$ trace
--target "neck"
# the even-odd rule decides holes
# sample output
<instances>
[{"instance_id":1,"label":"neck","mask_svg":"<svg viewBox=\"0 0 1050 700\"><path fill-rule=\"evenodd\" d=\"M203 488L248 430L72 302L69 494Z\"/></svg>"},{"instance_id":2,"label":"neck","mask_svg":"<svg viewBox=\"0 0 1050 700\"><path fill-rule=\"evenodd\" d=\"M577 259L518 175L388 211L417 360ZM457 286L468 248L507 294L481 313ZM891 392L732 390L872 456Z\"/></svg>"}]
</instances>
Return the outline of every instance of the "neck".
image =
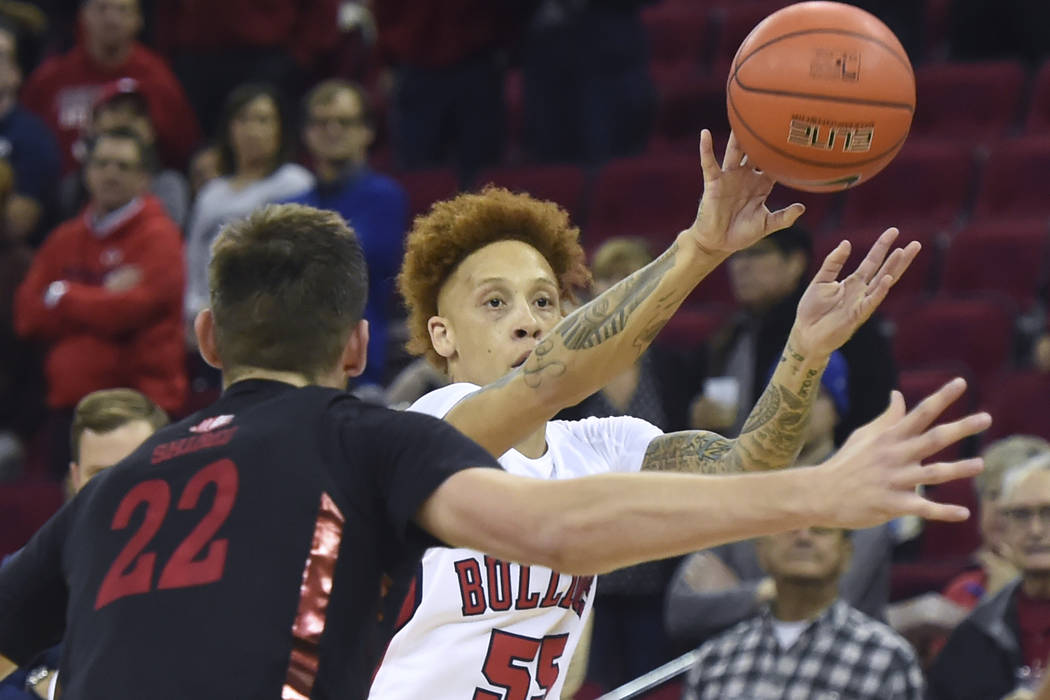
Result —
<instances>
[{"instance_id":1,"label":"neck","mask_svg":"<svg viewBox=\"0 0 1050 700\"><path fill-rule=\"evenodd\" d=\"M545 454L547 449L546 440L546 421L539 429L524 440L515 445L515 449L528 458L533 459L539 458Z\"/></svg>"},{"instance_id":2,"label":"neck","mask_svg":"<svg viewBox=\"0 0 1050 700\"><path fill-rule=\"evenodd\" d=\"M301 373L253 368L244 368L223 373L223 385L224 389L237 382L245 380L256 379L283 382L297 387L316 386L339 389L345 389L347 378L340 373L336 372L312 380Z\"/></svg>"},{"instance_id":3,"label":"neck","mask_svg":"<svg viewBox=\"0 0 1050 700\"><path fill-rule=\"evenodd\" d=\"M326 184L334 182L345 176L349 172L354 171L361 167L363 161L352 159L339 159L335 160L323 159L316 160L316 176L319 181Z\"/></svg>"},{"instance_id":4,"label":"neck","mask_svg":"<svg viewBox=\"0 0 1050 700\"><path fill-rule=\"evenodd\" d=\"M796 461L797 464L802 465L814 466L821 463L831 456L834 451L834 440L833 435L828 435L804 445Z\"/></svg>"},{"instance_id":5,"label":"neck","mask_svg":"<svg viewBox=\"0 0 1050 700\"><path fill-rule=\"evenodd\" d=\"M270 159L240 160L239 158L233 179L239 182L251 182L262 179L268 176L272 170Z\"/></svg>"},{"instance_id":6,"label":"neck","mask_svg":"<svg viewBox=\"0 0 1050 700\"><path fill-rule=\"evenodd\" d=\"M86 44L88 52L95 61L101 65L108 68L113 68L122 65L127 59L131 51L132 43L117 45L108 45L88 40Z\"/></svg>"},{"instance_id":7,"label":"neck","mask_svg":"<svg viewBox=\"0 0 1050 700\"><path fill-rule=\"evenodd\" d=\"M1046 600L1050 600L1050 571L1024 572L1022 583L1022 589L1027 596L1033 599Z\"/></svg>"},{"instance_id":8,"label":"neck","mask_svg":"<svg viewBox=\"0 0 1050 700\"><path fill-rule=\"evenodd\" d=\"M777 619L788 622L813 619L829 607L838 598L838 582L835 577L825 581L800 581L788 579L776 579L777 596L773 606L773 613Z\"/></svg>"}]
</instances>

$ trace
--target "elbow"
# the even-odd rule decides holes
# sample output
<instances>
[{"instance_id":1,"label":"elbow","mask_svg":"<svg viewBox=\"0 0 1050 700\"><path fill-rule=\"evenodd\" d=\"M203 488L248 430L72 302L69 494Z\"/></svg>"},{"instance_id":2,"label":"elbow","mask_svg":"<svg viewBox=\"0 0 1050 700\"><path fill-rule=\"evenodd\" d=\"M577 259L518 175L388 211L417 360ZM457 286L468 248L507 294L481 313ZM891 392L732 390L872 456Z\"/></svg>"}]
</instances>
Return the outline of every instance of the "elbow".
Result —
<instances>
[{"instance_id":1,"label":"elbow","mask_svg":"<svg viewBox=\"0 0 1050 700\"><path fill-rule=\"evenodd\" d=\"M593 575L605 573L613 567L604 566L602 546L594 547L585 544L591 540L587 533L587 528L571 513L564 513L557 517L548 517L529 528L525 548L530 552L529 556L535 563L567 575Z\"/></svg>"}]
</instances>

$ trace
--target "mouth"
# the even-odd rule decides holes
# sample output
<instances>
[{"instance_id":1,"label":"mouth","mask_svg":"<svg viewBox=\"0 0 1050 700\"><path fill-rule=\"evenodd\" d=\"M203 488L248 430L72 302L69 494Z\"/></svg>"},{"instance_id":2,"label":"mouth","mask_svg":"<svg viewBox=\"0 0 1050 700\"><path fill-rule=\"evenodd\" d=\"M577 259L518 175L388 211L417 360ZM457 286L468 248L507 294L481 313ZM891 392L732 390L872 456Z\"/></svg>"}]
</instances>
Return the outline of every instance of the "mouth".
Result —
<instances>
[{"instance_id":1,"label":"mouth","mask_svg":"<svg viewBox=\"0 0 1050 700\"><path fill-rule=\"evenodd\" d=\"M522 354L511 366L514 369L516 369L523 365L530 355L531 355L532 351L530 350Z\"/></svg>"}]
</instances>

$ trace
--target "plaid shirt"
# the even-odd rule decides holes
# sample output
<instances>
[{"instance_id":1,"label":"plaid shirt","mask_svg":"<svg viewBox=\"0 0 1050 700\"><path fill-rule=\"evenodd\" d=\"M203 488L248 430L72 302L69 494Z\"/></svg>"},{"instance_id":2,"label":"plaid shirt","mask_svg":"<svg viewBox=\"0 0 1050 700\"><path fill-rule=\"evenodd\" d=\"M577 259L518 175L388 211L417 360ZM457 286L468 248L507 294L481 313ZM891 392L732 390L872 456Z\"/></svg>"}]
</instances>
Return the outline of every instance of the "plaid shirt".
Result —
<instances>
[{"instance_id":1,"label":"plaid shirt","mask_svg":"<svg viewBox=\"0 0 1050 700\"><path fill-rule=\"evenodd\" d=\"M887 626L864 615L841 600L837 601L806 627L790 649L781 649L774 630L774 621L768 607L762 614L742 622L703 645L700 650L702 656L688 674L683 700L920 700L923 696L923 678L911 646Z\"/></svg>"}]
</instances>

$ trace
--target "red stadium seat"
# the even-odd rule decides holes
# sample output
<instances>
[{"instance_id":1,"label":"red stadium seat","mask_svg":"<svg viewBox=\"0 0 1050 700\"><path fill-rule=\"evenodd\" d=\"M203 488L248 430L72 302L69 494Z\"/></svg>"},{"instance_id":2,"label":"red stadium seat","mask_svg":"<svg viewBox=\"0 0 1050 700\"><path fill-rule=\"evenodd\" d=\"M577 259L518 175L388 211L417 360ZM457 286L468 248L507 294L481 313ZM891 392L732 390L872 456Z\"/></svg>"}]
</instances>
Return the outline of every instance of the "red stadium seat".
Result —
<instances>
[{"instance_id":1,"label":"red stadium seat","mask_svg":"<svg viewBox=\"0 0 1050 700\"><path fill-rule=\"evenodd\" d=\"M698 71L705 58L702 51L709 46L710 14L707 7L688 3L674 4L662 3L643 10L642 16L649 42L651 65L660 69L671 69L686 74Z\"/></svg>"},{"instance_id":2,"label":"red stadium seat","mask_svg":"<svg viewBox=\"0 0 1050 700\"><path fill-rule=\"evenodd\" d=\"M986 143L1004 137L1017 116L1026 79L1022 63L1010 61L990 61L977 63L943 63L924 66L916 71L918 101L912 129L912 135L949 139L963 139L970 143Z\"/></svg>"},{"instance_id":3,"label":"red stadium seat","mask_svg":"<svg viewBox=\"0 0 1050 700\"><path fill-rule=\"evenodd\" d=\"M826 228L832 221L841 205L842 199L842 193L815 193L796 190L777 185L767 199L767 206L772 211L785 207L795 202L801 203L806 206L806 211L798 221L798 225L816 235Z\"/></svg>"},{"instance_id":4,"label":"red stadium seat","mask_svg":"<svg viewBox=\"0 0 1050 700\"><path fill-rule=\"evenodd\" d=\"M730 129L727 116L725 79L724 75L700 76L682 75L676 72L664 73L654 72L659 98L655 125L652 137L656 148L672 149L682 153L698 153L698 140L701 129L706 128L717 134L728 134Z\"/></svg>"},{"instance_id":5,"label":"red stadium seat","mask_svg":"<svg viewBox=\"0 0 1050 700\"><path fill-rule=\"evenodd\" d=\"M670 244L678 233L689 226L695 218L702 186L698 155L652 154L639 157L616 160L609 163L598 173L593 189L587 227L583 233L585 245L591 251L607 238L625 235L647 237L657 253Z\"/></svg>"},{"instance_id":6,"label":"red stadium seat","mask_svg":"<svg viewBox=\"0 0 1050 700\"><path fill-rule=\"evenodd\" d=\"M896 333L894 339L894 352L899 366L903 368L916 368L954 363L961 363L970 369L979 382L1003 369L1008 359L1013 337L1013 310L1007 300L995 297L959 300L936 299L895 314Z\"/></svg>"},{"instance_id":7,"label":"red stadium seat","mask_svg":"<svg viewBox=\"0 0 1050 700\"><path fill-rule=\"evenodd\" d=\"M653 342L679 349L695 349L700 347L709 337L723 326L729 315L729 307L713 304L700 307L679 308Z\"/></svg>"},{"instance_id":8,"label":"red stadium seat","mask_svg":"<svg viewBox=\"0 0 1050 700\"><path fill-rule=\"evenodd\" d=\"M752 0L748 2L725 2L723 8L718 9L716 16L719 20L719 31L714 43L715 47L713 62L716 66L731 62L740 45L756 25L772 13L793 3L789 0Z\"/></svg>"},{"instance_id":9,"label":"red stadium seat","mask_svg":"<svg viewBox=\"0 0 1050 700\"><path fill-rule=\"evenodd\" d=\"M895 159L870 181L847 192L840 226L847 229L883 229L890 226L901 226L905 223L921 224L925 227L945 228L951 225L962 212L967 202L974 171L973 157L967 144L920 141L909 141Z\"/></svg>"},{"instance_id":10,"label":"red stadium seat","mask_svg":"<svg viewBox=\"0 0 1050 700\"><path fill-rule=\"evenodd\" d=\"M1029 134L1050 134L1050 61L1047 61L1040 69L1035 79L1031 105L1027 118L1026 129Z\"/></svg>"},{"instance_id":11,"label":"red stadium seat","mask_svg":"<svg viewBox=\"0 0 1050 700\"><path fill-rule=\"evenodd\" d=\"M1002 374L986 384L981 407L992 415L993 423L986 435L986 440L990 441L1015 434L1031 434L1050 439L1050 374L1034 371L1018 371Z\"/></svg>"},{"instance_id":12,"label":"red stadium seat","mask_svg":"<svg viewBox=\"0 0 1050 700\"><path fill-rule=\"evenodd\" d=\"M1038 219L1044 222L1050 220L1050 201L1047 197L1045 180L1050 170L1050 135L1003 142L993 150L984 166L974 212L974 219L987 219L1000 221L1004 219Z\"/></svg>"},{"instance_id":13,"label":"red stadium seat","mask_svg":"<svg viewBox=\"0 0 1050 700\"><path fill-rule=\"evenodd\" d=\"M62 487L58 484L48 481L25 481L18 483L0 485L0 558L21 548L39 528L61 507L64 497Z\"/></svg>"},{"instance_id":14,"label":"red stadium seat","mask_svg":"<svg viewBox=\"0 0 1050 700\"><path fill-rule=\"evenodd\" d=\"M574 224L580 225L586 176L582 168L572 165L538 165L534 166L492 168L484 171L478 177L475 184L479 188L486 184L491 183L515 191L523 191L537 198L556 202L569 212Z\"/></svg>"},{"instance_id":15,"label":"red stadium seat","mask_svg":"<svg viewBox=\"0 0 1050 700\"><path fill-rule=\"evenodd\" d=\"M1027 309L1036 301L1039 286L1045 276L1050 233L1045 222L1018 223L990 221L972 226L956 234L947 250L941 288L941 294L958 296L979 292L997 291L1014 299L1021 309Z\"/></svg>"},{"instance_id":16,"label":"red stadium seat","mask_svg":"<svg viewBox=\"0 0 1050 700\"><path fill-rule=\"evenodd\" d=\"M396 178L406 189L409 201L410 218L426 213L434 202L450 198L456 194L459 190L457 177L451 169L435 169L429 170L408 171L396 174Z\"/></svg>"},{"instance_id":17,"label":"red stadium seat","mask_svg":"<svg viewBox=\"0 0 1050 700\"><path fill-rule=\"evenodd\" d=\"M947 409L938 422L958 420L974 410L976 406L977 389L967 367L956 364L947 364L942 366L917 369L903 369L898 373L898 387L904 397L909 410L926 397L954 378L960 376L967 380L968 384L965 394ZM957 443L928 460L933 461L959 458L964 453L964 444Z\"/></svg>"}]
</instances>

